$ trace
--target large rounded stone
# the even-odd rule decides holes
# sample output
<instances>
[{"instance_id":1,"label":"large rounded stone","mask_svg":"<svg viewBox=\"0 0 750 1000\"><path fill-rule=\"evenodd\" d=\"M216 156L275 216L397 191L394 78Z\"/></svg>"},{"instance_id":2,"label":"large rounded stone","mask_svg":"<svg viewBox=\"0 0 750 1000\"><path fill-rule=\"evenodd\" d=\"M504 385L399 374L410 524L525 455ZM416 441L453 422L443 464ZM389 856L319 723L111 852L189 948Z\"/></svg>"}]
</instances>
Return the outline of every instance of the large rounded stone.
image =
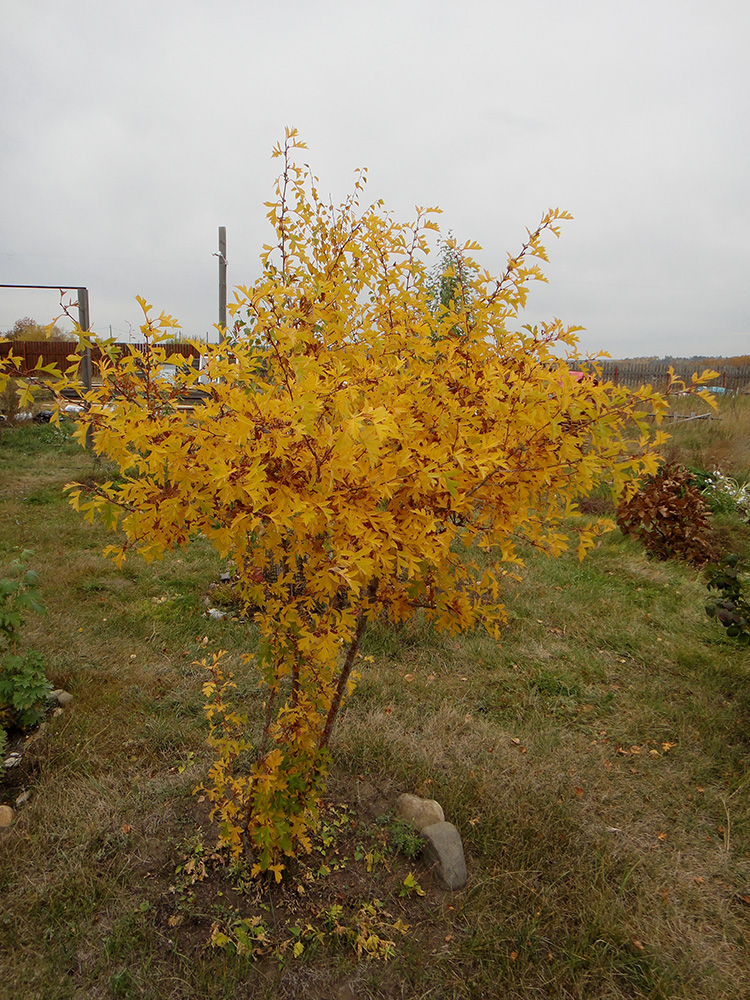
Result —
<instances>
[{"instance_id":1,"label":"large rounded stone","mask_svg":"<svg viewBox=\"0 0 750 1000\"><path fill-rule=\"evenodd\" d=\"M446 822L439 822L422 829L421 834L425 841L423 856L426 862L433 865L433 873L447 889L456 890L466 885L468 878L462 842L459 832L453 824Z\"/></svg>"},{"instance_id":2,"label":"large rounded stone","mask_svg":"<svg viewBox=\"0 0 750 1000\"><path fill-rule=\"evenodd\" d=\"M0 805L0 827L9 827L12 823L15 815L14 811L10 806L4 805Z\"/></svg>"},{"instance_id":3,"label":"large rounded stone","mask_svg":"<svg viewBox=\"0 0 750 1000\"><path fill-rule=\"evenodd\" d=\"M395 804L396 813L398 817L409 822L421 833L424 828L433 824L443 822L445 818L443 810L439 803L433 799L424 799L408 793L404 793L399 796Z\"/></svg>"}]
</instances>

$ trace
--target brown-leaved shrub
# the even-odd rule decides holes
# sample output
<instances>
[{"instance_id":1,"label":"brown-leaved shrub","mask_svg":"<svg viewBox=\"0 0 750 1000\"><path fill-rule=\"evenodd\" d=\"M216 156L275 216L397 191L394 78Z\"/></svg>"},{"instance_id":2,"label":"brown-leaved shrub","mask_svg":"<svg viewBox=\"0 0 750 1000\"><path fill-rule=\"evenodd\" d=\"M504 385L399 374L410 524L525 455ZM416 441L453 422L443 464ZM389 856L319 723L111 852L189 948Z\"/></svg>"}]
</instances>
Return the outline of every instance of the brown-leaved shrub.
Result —
<instances>
[{"instance_id":1,"label":"brown-leaved shrub","mask_svg":"<svg viewBox=\"0 0 750 1000\"><path fill-rule=\"evenodd\" d=\"M708 504L697 488L689 471L676 463L669 463L660 467L656 473L645 478L642 488L630 498L620 503L617 514L617 523L624 534L639 538L649 553L660 559L678 558L699 566L711 557L710 525Z\"/></svg>"}]
</instances>

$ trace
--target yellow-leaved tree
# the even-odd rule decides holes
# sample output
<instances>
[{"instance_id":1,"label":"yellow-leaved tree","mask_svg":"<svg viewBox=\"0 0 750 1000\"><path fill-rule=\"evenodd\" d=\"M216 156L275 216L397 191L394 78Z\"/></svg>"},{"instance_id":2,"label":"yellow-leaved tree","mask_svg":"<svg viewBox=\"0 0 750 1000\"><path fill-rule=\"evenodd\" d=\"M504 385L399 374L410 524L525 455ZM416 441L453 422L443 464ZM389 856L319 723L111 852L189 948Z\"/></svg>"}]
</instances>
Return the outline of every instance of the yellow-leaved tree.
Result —
<instances>
[{"instance_id":1,"label":"yellow-leaved tree","mask_svg":"<svg viewBox=\"0 0 750 1000\"><path fill-rule=\"evenodd\" d=\"M249 847L258 870L283 869L283 858L306 848L325 782L333 724L355 683L358 647L366 624L381 615L399 623L419 612L436 627L454 633L480 624L496 635L505 618L501 581L523 542L556 557L573 544L582 559L603 526L579 515L577 501L605 482L619 495L636 476L657 469L653 418L667 405L656 393L572 378L559 348L575 350L575 331L555 321L534 329L517 323L532 281L543 280L544 237L568 214L551 209L498 277L485 272L470 257L476 246L450 244L439 295L426 261L436 237L435 210L418 210L413 224L396 222L379 204L360 207L365 175L358 173L353 194L337 208L320 199L315 176L294 161L302 144L292 129L274 152L284 164L268 214L276 237L263 251L261 278L235 293L233 340L203 350L203 404L187 411L176 406L187 390L199 388L197 370L187 367L168 381L158 375L175 320L162 314L157 320L144 302L146 352L120 360L107 348L78 430L82 443L90 427L95 450L123 470L118 480L71 494L76 507L120 530L124 540L108 550L119 561L133 548L150 560L200 534L237 566L238 585L260 633L259 653L252 659L264 688L265 722L261 733L249 734L218 653L208 665L213 675L204 687L217 755L207 785L225 839L238 851ZM252 748L255 763L243 772L236 765Z\"/></svg>"}]
</instances>

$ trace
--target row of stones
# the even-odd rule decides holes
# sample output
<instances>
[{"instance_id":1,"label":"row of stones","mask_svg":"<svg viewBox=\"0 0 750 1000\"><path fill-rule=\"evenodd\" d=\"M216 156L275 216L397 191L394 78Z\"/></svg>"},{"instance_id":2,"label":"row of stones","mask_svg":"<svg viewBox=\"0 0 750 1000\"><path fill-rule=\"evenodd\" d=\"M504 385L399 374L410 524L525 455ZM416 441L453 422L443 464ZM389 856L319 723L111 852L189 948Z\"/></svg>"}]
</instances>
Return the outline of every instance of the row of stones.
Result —
<instances>
[{"instance_id":1,"label":"row of stones","mask_svg":"<svg viewBox=\"0 0 750 1000\"><path fill-rule=\"evenodd\" d=\"M48 701L58 704L54 710L53 715L61 714L64 707L68 706L73 700L73 695L61 689L56 689L48 694ZM0 828L11 826L15 818L15 809L4 803L0 808ZM23 756L22 750L13 750L3 761L3 766L8 769L19 766ZM19 794L15 801L16 808L21 808L31 797L31 790L26 790ZM43 734L46 728L46 722L43 722L32 736L39 736Z\"/></svg>"}]
</instances>

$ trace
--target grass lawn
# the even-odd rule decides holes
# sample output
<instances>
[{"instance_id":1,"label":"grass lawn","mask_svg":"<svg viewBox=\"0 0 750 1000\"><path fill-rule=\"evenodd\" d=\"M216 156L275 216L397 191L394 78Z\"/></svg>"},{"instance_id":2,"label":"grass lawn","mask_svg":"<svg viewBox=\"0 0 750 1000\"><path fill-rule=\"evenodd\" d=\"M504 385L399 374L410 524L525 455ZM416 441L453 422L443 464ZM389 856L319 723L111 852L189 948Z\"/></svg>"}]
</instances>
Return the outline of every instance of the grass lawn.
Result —
<instances>
[{"instance_id":1,"label":"grass lawn","mask_svg":"<svg viewBox=\"0 0 750 1000\"><path fill-rule=\"evenodd\" d=\"M107 474L63 429L30 426L0 430L0 569L29 547L49 614L28 619L24 639L43 654L51 683L72 693L75 701L38 733L11 735L24 749L21 765L0 771L0 804L31 791L11 827L0 831L0 998L27 1000L227 998L627 998L736 1000L750 993L750 652L735 645L703 611L707 594L700 571L678 563L651 562L636 543L612 532L585 562L532 558L506 591L511 618L499 644L479 632L451 640L413 622L399 630L379 624L365 636L361 682L339 721L333 744L334 768L319 838L311 855L290 868L281 886L249 879L248 865L220 851L198 786L211 760L201 690L206 670L197 662L211 651L225 648L252 720L261 710L256 680L240 656L254 647L253 627L234 618L230 588L217 586L223 564L200 540L150 567L135 558L120 571L100 553L112 538L68 508L62 486ZM438 799L463 837L470 877L464 891L441 891L390 810L402 790ZM747 477L749 400L725 400L718 420L676 424L669 457ZM749 534L734 522L721 525L719 535L747 551ZM222 621L205 617L208 605L229 609Z\"/></svg>"}]
</instances>

